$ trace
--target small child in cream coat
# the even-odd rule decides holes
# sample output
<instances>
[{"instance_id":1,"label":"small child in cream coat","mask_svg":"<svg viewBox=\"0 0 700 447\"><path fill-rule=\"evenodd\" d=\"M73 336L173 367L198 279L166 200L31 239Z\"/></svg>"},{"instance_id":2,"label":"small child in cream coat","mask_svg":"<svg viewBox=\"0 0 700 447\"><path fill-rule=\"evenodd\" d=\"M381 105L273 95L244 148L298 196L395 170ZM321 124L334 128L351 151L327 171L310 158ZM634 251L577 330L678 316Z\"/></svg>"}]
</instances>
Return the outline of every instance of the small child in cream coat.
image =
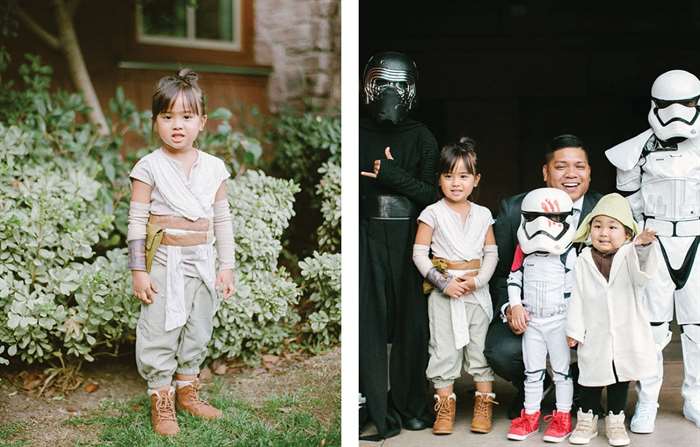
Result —
<instances>
[{"instance_id":1,"label":"small child in cream coat","mask_svg":"<svg viewBox=\"0 0 700 447\"><path fill-rule=\"evenodd\" d=\"M639 232L628 203L620 194L605 195L579 227L573 242L585 242L590 238L593 247L586 247L578 257L575 270L576 282L567 315L567 338L571 347L578 346L580 397L581 405L577 415L577 425L570 438L571 444L586 444L597 435L597 416L593 416L593 409L599 405L603 388L607 388L608 414L605 419L606 433L611 446L629 445L630 441L624 426L624 409L626 405L629 382L652 376L656 373L656 349L645 307L642 302L640 290L652 276L658 261L650 245L655 241L655 232L649 229Z\"/></svg>"}]
</instances>

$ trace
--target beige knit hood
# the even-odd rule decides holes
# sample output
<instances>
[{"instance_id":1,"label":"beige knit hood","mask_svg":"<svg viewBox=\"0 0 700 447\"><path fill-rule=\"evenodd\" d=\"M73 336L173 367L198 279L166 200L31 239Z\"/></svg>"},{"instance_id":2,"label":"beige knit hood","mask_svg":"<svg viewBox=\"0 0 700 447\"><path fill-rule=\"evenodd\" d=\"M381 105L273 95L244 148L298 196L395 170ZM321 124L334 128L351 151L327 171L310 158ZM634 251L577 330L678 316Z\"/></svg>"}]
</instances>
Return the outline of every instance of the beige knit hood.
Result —
<instances>
[{"instance_id":1,"label":"beige knit hood","mask_svg":"<svg viewBox=\"0 0 700 447\"><path fill-rule=\"evenodd\" d=\"M633 234L633 239L639 232L638 227L633 217L631 209L628 202L624 197L617 193L611 193L601 198L591 212L587 215L579 226L573 240L574 243L584 242L588 240L590 233L590 224L594 217L601 215L605 215L620 221L623 225L631 230Z\"/></svg>"}]
</instances>

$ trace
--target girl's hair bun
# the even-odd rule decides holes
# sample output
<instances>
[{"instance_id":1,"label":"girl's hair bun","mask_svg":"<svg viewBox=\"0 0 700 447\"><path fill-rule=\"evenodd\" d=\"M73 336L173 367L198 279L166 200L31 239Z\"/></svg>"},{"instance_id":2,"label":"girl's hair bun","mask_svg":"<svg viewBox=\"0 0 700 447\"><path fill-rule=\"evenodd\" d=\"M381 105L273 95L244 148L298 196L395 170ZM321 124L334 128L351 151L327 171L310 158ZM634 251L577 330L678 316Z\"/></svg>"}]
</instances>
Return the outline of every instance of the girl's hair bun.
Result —
<instances>
[{"instance_id":1,"label":"girl's hair bun","mask_svg":"<svg viewBox=\"0 0 700 447\"><path fill-rule=\"evenodd\" d=\"M475 140L469 137L465 136L464 136L459 139L459 143L458 144L464 147L469 150L475 151L476 145L476 144Z\"/></svg>"},{"instance_id":2,"label":"girl's hair bun","mask_svg":"<svg viewBox=\"0 0 700 447\"><path fill-rule=\"evenodd\" d=\"M196 83L198 79L198 75L195 72L188 68L182 68L177 72L176 76L178 79L190 84Z\"/></svg>"}]
</instances>

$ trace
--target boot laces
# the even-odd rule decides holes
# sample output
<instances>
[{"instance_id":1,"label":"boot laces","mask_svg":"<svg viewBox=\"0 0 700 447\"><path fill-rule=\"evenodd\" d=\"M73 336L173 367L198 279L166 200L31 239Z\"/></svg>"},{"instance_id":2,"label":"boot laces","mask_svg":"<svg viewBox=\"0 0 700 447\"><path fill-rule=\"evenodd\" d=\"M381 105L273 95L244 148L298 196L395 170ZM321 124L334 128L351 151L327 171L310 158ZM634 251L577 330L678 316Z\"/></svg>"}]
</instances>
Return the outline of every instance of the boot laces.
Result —
<instances>
[{"instance_id":1,"label":"boot laces","mask_svg":"<svg viewBox=\"0 0 700 447\"><path fill-rule=\"evenodd\" d=\"M436 399L436 403L434 408L436 415L436 421L446 420L450 419L450 400L449 396L444 398L440 398Z\"/></svg>"},{"instance_id":2,"label":"boot laces","mask_svg":"<svg viewBox=\"0 0 700 447\"><path fill-rule=\"evenodd\" d=\"M207 401L204 400L199 397L199 392L201 388L201 383L200 385L199 381L194 381L191 385L192 391L190 392L193 403L197 404L198 405L209 405Z\"/></svg>"},{"instance_id":3,"label":"boot laces","mask_svg":"<svg viewBox=\"0 0 700 447\"><path fill-rule=\"evenodd\" d=\"M522 415L512 421L512 426L515 428L520 428L527 432L530 432L534 430L535 425L537 421L537 413L530 415L526 413L523 409L521 413Z\"/></svg>"},{"instance_id":4,"label":"boot laces","mask_svg":"<svg viewBox=\"0 0 700 447\"><path fill-rule=\"evenodd\" d=\"M549 415L544 416L544 422L549 423L551 422L551 427L553 430L562 431L564 430L565 420L565 414L557 411Z\"/></svg>"},{"instance_id":5,"label":"boot laces","mask_svg":"<svg viewBox=\"0 0 700 447\"><path fill-rule=\"evenodd\" d=\"M492 408L491 409L491 404L498 404L498 402L494 400L491 396L485 395L477 396L476 401L476 406L474 411L475 415L483 416L487 416L490 412Z\"/></svg>"},{"instance_id":6,"label":"boot laces","mask_svg":"<svg viewBox=\"0 0 700 447\"><path fill-rule=\"evenodd\" d=\"M165 421L174 421L176 420L174 404L173 399L171 399L169 394L164 395L159 392L156 396L156 410L158 414L158 419Z\"/></svg>"}]
</instances>

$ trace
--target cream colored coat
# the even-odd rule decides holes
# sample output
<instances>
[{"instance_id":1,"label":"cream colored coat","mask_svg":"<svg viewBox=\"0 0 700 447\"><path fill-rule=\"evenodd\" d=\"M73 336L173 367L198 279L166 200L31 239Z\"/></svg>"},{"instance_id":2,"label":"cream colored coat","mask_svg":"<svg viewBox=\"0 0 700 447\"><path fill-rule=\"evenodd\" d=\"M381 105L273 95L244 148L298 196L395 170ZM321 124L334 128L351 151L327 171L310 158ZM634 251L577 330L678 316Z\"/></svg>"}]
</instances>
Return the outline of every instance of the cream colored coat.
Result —
<instances>
[{"instance_id":1,"label":"cream colored coat","mask_svg":"<svg viewBox=\"0 0 700 447\"><path fill-rule=\"evenodd\" d=\"M649 248L648 260L641 266L634 244L629 243L622 246L614 256L608 282L595 265L590 248L585 248L576 261L576 282L567 314L567 335L578 341L579 383L584 386L605 386L615 383L613 364L619 381L638 380L656 375L656 350L648 317L641 301L641 289L651 277L657 265L655 250Z\"/></svg>"}]
</instances>

